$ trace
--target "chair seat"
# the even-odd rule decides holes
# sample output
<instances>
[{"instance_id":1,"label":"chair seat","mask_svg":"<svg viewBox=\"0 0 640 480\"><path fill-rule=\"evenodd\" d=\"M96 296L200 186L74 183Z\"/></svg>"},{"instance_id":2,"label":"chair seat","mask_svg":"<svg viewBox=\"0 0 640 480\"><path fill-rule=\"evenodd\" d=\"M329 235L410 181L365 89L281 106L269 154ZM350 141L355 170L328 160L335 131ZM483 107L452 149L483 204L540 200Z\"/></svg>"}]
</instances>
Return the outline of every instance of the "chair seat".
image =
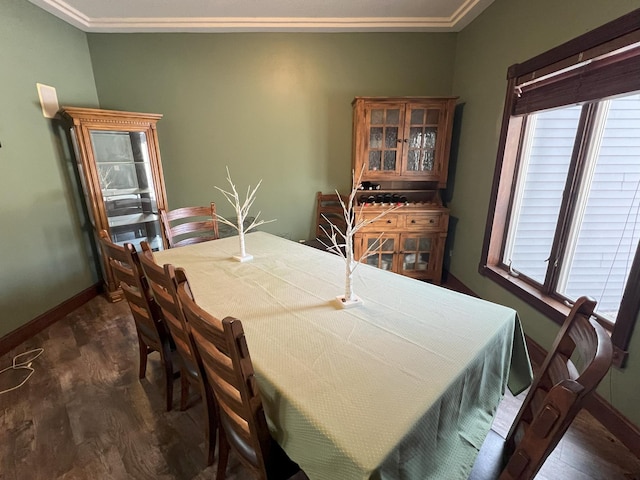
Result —
<instances>
[{"instance_id":1,"label":"chair seat","mask_svg":"<svg viewBox=\"0 0 640 480\"><path fill-rule=\"evenodd\" d=\"M495 430L490 430L479 452L470 474L467 480L494 480L498 478L501 472L503 465L503 455L505 443L505 439L501 437Z\"/></svg>"}]
</instances>

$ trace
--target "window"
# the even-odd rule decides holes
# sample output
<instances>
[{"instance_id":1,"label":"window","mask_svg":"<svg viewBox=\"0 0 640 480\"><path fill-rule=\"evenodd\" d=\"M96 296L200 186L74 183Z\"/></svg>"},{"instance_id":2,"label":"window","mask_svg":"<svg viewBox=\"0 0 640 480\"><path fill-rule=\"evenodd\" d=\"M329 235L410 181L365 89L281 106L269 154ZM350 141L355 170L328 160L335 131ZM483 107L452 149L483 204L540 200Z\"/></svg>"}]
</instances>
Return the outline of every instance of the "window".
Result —
<instances>
[{"instance_id":1,"label":"window","mask_svg":"<svg viewBox=\"0 0 640 480\"><path fill-rule=\"evenodd\" d=\"M510 268L512 275L527 277L533 285L543 289L548 278L550 290L570 302L585 294L598 300L597 313L609 324L615 323L640 236L640 93L605 100L533 113L526 117L518 161L519 165L502 262ZM563 206L563 195L573 185L577 186L566 208L569 212L563 220L560 216ZM571 159L576 157L576 166L572 168ZM559 248L553 247L557 235Z\"/></svg>"},{"instance_id":2,"label":"window","mask_svg":"<svg viewBox=\"0 0 640 480\"><path fill-rule=\"evenodd\" d=\"M530 60L510 67L508 74L508 90L480 271L507 288L558 322L563 320L571 303L581 295L588 295L597 300L596 315L610 329L616 352L616 365L622 365L627 354L626 350L640 306L640 9L621 18Z\"/></svg>"}]
</instances>

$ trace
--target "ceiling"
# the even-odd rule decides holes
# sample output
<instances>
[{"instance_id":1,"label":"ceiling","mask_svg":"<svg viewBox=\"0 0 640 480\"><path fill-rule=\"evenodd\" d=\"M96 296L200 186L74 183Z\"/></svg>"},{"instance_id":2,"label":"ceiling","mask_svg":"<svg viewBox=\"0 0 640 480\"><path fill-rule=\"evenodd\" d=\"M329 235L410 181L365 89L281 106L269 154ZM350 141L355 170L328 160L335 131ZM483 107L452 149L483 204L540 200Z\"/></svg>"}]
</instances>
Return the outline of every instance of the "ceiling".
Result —
<instances>
[{"instance_id":1,"label":"ceiling","mask_svg":"<svg viewBox=\"0 0 640 480\"><path fill-rule=\"evenodd\" d=\"M331 32L451 32L460 31L491 4L494 0L65 0L28 0L32 3L86 32Z\"/></svg>"}]
</instances>

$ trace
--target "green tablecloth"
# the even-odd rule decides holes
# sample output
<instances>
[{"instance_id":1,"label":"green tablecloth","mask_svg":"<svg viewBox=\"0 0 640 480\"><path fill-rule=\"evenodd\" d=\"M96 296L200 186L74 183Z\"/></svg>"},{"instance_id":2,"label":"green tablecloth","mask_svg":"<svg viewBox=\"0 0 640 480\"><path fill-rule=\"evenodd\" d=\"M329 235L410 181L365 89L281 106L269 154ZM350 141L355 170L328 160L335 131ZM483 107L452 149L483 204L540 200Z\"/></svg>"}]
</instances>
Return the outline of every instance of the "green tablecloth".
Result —
<instances>
[{"instance_id":1,"label":"green tablecloth","mask_svg":"<svg viewBox=\"0 0 640 480\"><path fill-rule=\"evenodd\" d=\"M239 252L237 236L156 253L156 261L185 268L197 302L216 317L234 316L243 322L273 436L312 480L369 479L466 479L507 383L514 394L529 386L531 371L518 316L514 310L362 264L354 275L354 290L365 302L354 309L338 309L331 299L344 293L344 261L339 257L259 231L246 236L247 251L255 258L243 264L230 258Z\"/></svg>"}]
</instances>

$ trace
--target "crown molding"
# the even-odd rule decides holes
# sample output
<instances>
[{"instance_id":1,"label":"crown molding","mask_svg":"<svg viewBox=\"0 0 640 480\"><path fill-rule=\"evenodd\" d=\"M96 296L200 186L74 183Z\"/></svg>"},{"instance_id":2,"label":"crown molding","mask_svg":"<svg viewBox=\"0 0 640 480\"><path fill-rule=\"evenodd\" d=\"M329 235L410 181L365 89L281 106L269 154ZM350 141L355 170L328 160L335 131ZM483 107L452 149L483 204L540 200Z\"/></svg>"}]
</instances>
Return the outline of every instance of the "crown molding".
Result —
<instances>
[{"instance_id":1,"label":"crown molding","mask_svg":"<svg viewBox=\"0 0 640 480\"><path fill-rule=\"evenodd\" d=\"M88 31L85 29L91 24L92 19L85 15L81 12L63 1L57 0L28 0L32 3L61 19L70 24L84 31Z\"/></svg>"},{"instance_id":2,"label":"crown molding","mask_svg":"<svg viewBox=\"0 0 640 480\"><path fill-rule=\"evenodd\" d=\"M281 18L271 17L252 18L232 17L223 18L156 18L96 19L88 24L85 31L90 32L355 32L450 31L456 26L447 19L437 18L381 18L377 17L363 18L323 18L285 17Z\"/></svg>"},{"instance_id":3,"label":"crown molding","mask_svg":"<svg viewBox=\"0 0 640 480\"><path fill-rule=\"evenodd\" d=\"M457 32L467 25L494 0L467 0L449 17L223 17L129 17L91 18L62 0L28 0L32 3L83 31L92 33L175 32L359 32Z\"/></svg>"}]
</instances>

